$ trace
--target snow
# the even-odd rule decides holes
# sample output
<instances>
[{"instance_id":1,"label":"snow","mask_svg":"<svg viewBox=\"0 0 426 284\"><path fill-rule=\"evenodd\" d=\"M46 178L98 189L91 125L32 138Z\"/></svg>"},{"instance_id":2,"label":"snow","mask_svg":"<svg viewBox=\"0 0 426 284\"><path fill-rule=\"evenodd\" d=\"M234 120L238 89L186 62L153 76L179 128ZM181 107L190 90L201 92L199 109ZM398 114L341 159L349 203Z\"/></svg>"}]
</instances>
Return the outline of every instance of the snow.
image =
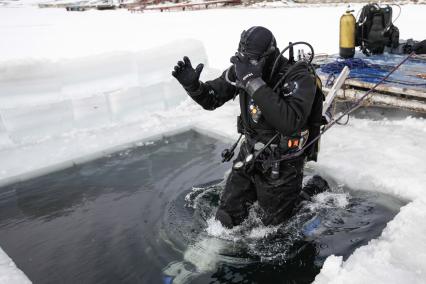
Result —
<instances>
[{"instance_id":1,"label":"snow","mask_svg":"<svg viewBox=\"0 0 426 284\"><path fill-rule=\"evenodd\" d=\"M29 7L20 9L5 8L0 10L1 35L7 38L7 45L2 45L0 62L13 59L22 60L29 58L46 58L56 60L67 58L75 58L116 51L137 51L146 50L185 38L193 38L202 41L205 46L212 67L222 69L228 66L229 60L237 46L241 31L253 25L264 25L270 28L274 32L279 43L283 45L290 41L305 40L317 47L317 52L335 52L338 39L337 33L330 35L325 43L323 39L324 33L312 32L313 27L307 24L307 19L319 17L319 10L314 8L294 9L258 9L244 8L162 13L158 12L130 13L124 10L110 11L88 11L81 13L66 12L65 9L38 9ZM344 6L340 8L326 7L321 9L321 17L335 20L331 27L337 30L340 15ZM318 30L325 30L331 26L322 20Z\"/></svg>"},{"instance_id":2,"label":"snow","mask_svg":"<svg viewBox=\"0 0 426 284\"><path fill-rule=\"evenodd\" d=\"M126 11L89 11L81 13L71 13L61 9L39 9L24 5L20 8L0 8L0 55L0 183L5 184L71 166L138 143L151 141L164 135L192 128L212 136L228 140L236 138L236 117L239 112L237 101L231 102L213 112L205 111L187 98L183 90L170 75L174 63L184 55L190 56L195 65L200 62L207 64L201 79L213 78L229 65L229 60L237 46L241 31L253 25L264 25L273 31L281 48L289 41L307 40L315 47L317 53L336 53L338 49L338 22L347 5L298 8L238 8L166 13L152 12L133 14ZM339 256L330 256L316 279L316 283L423 283L426 278L426 224L422 221L426 216L424 189L426 182L426 123L423 119L409 117L396 120L351 119L348 126L336 126L322 138L319 163L310 165L320 173L350 187L389 193L410 201L388 225L381 237L358 249L345 262ZM402 14L397 23L403 38L424 39L423 30L418 28L426 25L426 5L404 5ZM0 283L12 283L21 274L0 250ZM356 4L354 8L359 9L362 5ZM11 270L4 273L3 267Z\"/></svg>"},{"instance_id":3,"label":"snow","mask_svg":"<svg viewBox=\"0 0 426 284\"><path fill-rule=\"evenodd\" d=\"M424 283L426 263L425 265L426 253L424 246L426 239L426 227L421 223L426 217L426 213L424 209L426 205L425 198L419 198L402 208L400 213L388 224L381 237L377 240L372 240L368 245L357 249L353 255L348 258L346 262L342 262L342 257L332 256L327 259L320 273L317 277L315 283L321 284L325 283L329 284L338 283L368 283L372 282L377 283Z\"/></svg>"},{"instance_id":4,"label":"snow","mask_svg":"<svg viewBox=\"0 0 426 284\"><path fill-rule=\"evenodd\" d=\"M22 271L19 270L13 262L1 248L0 249L0 283L3 284L16 284L31 283Z\"/></svg>"},{"instance_id":5,"label":"snow","mask_svg":"<svg viewBox=\"0 0 426 284\"><path fill-rule=\"evenodd\" d=\"M425 283L426 275L426 227L423 221L426 217L426 197L424 193L424 186L426 182L426 149L422 146L426 141L426 122L422 119L409 118L392 121L373 121L365 119L352 119L349 127L336 127L323 137L320 159L320 163L314 166L319 172L332 177L354 188L390 193L405 199L414 201L403 207L398 215L387 226L379 239L370 241L368 245L357 249L344 263L341 257L332 256L327 259L321 272L316 279L316 283Z\"/></svg>"}]
</instances>

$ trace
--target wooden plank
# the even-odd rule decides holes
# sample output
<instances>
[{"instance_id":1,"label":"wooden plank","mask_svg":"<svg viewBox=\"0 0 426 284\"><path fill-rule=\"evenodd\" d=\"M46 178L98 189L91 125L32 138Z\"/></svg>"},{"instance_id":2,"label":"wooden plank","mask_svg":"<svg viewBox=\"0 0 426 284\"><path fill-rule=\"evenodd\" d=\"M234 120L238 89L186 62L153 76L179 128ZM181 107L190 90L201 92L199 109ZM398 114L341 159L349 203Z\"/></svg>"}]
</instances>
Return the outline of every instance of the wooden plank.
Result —
<instances>
[{"instance_id":1,"label":"wooden plank","mask_svg":"<svg viewBox=\"0 0 426 284\"><path fill-rule=\"evenodd\" d=\"M390 93L399 94L403 94L408 96L412 96L422 98L426 98L426 88L423 90L410 88L408 87L403 87L391 86L386 84L382 84L377 87L376 90ZM346 84L351 86L365 88L370 89L376 85L377 84L373 83L364 82L352 79L347 79Z\"/></svg>"},{"instance_id":2,"label":"wooden plank","mask_svg":"<svg viewBox=\"0 0 426 284\"><path fill-rule=\"evenodd\" d=\"M404 98L400 98L379 93L373 92L363 101L363 105L377 105L384 106L393 107L424 113L426 113L426 103L417 100ZM366 91L363 91L351 89L345 90L339 90L337 93L337 98L344 100L354 101L359 100L362 96L366 94ZM326 94L331 90L328 88L322 88Z\"/></svg>"},{"instance_id":3,"label":"wooden plank","mask_svg":"<svg viewBox=\"0 0 426 284\"><path fill-rule=\"evenodd\" d=\"M376 89L378 91L389 93L390 95L394 94L395 95L404 95L416 98L419 98L426 99L426 88L422 89L416 89L405 87L389 86L391 85L385 84L381 84L383 85L379 85ZM345 85L355 87L361 88L370 89L375 86L375 83L371 83L359 81L354 79L348 79L345 81ZM319 76L323 82L324 84L327 80L328 76L320 74Z\"/></svg>"}]
</instances>

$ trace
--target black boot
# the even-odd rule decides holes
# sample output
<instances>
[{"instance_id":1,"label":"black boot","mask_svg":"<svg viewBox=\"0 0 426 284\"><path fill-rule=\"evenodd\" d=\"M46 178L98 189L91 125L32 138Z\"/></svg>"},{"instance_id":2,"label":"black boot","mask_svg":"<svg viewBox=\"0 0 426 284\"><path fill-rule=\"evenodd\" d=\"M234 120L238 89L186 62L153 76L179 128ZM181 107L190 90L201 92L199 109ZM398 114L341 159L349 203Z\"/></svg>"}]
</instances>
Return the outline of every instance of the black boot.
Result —
<instances>
[{"instance_id":1,"label":"black boot","mask_svg":"<svg viewBox=\"0 0 426 284\"><path fill-rule=\"evenodd\" d=\"M232 229L234 225L234 224L230 215L223 210L222 209L218 209L216 213L215 219L221 222L222 226L228 229Z\"/></svg>"},{"instance_id":2,"label":"black boot","mask_svg":"<svg viewBox=\"0 0 426 284\"><path fill-rule=\"evenodd\" d=\"M300 194L301 198L305 200L310 200L313 196L318 194L324 192L329 189L329 186L326 180L324 180L321 176L317 175L316 175L309 180L303 188Z\"/></svg>"}]
</instances>

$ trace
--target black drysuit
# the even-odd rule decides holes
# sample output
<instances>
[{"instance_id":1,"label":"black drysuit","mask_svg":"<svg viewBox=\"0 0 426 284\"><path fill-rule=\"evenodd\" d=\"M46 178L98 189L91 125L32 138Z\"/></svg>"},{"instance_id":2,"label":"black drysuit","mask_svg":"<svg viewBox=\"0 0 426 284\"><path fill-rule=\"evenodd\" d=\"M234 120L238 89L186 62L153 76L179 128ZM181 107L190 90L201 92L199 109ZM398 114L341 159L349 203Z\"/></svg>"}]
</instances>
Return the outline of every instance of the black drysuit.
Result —
<instances>
[{"instance_id":1,"label":"black drysuit","mask_svg":"<svg viewBox=\"0 0 426 284\"><path fill-rule=\"evenodd\" d=\"M264 69L263 79L267 84L258 89L251 98L245 91L237 88L225 80L226 72L216 79L202 83L199 89L195 91L188 91L189 95L206 110L213 110L239 95L241 114L239 118L239 131L245 134L245 140L242 144L238 156L234 161L234 166L237 161L243 161L248 154L252 153L255 142L266 143L277 131L286 137L290 137L306 129L316 94L316 80L314 75L310 72L306 63L299 63L291 66L284 57L280 57L278 68L271 80L267 80L273 65L269 61ZM233 168L228 178L219 206L216 217L225 227L230 227L240 224L247 216L250 205L257 200L263 211L263 222L267 225L279 224L291 216L300 194L302 184L304 161L305 156L301 155L300 157L280 163L280 174L278 179L271 179L270 169L264 169L259 163L255 163L254 170L249 173ZM254 103L261 110L261 116L255 122L250 111L250 106ZM272 89L284 74L288 74L276 92ZM228 77L231 81L235 80L235 73L231 67Z\"/></svg>"}]
</instances>

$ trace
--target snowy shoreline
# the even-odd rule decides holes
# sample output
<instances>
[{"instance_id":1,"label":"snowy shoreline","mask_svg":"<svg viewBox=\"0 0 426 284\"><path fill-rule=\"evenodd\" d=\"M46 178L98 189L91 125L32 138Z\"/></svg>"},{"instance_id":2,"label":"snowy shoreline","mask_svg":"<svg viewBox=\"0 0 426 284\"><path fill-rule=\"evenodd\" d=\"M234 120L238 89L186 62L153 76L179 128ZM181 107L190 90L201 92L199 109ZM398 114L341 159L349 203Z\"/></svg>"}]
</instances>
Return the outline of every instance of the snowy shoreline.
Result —
<instances>
[{"instance_id":1,"label":"snowy shoreline","mask_svg":"<svg viewBox=\"0 0 426 284\"><path fill-rule=\"evenodd\" d=\"M190 100L169 74L173 63L179 56L188 55L196 62L204 61L211 67L203 75L203 80L217 76L228 65L229 56L236 47L241 30L252 25L268 26L276 35L280 45L291 40L302 39L312 43L319 52L335 53L338 47L338 19L344 10L344 6L290 9L224 9L196 11L185 13L151 13L136 15L123 11L102 12L90 11L83 14L74 14L56 9L45 10L30 8L14 9L0 8L0 36L9 44L0 46L0 113L7 112L14 123L0 122L0 156L2 160L0 175L2 180L27 173L40 174L53 170L53 166L61 159L64 167L125 147L142 143L147 139L188 129L194 129L230 140L237 137L235 125L239 110L237 101L231 102L214 112L205 111ZM322 138L319 163L311 165L319 172L353 188L389 193L411 201L387 226L381 237L358 249L344 263L340 257L329 256L315 283L422 283L426 277L426 225L419 221L426 218L426 199L423 192L426 181L426 122L422 118L409 118L395 120L351 119L349 126L336 126ZM425 34L419 29L411 29L412 26L425 26L426 6L406 5L397 26L401 29L401 38L421 38ZM314 33L311 26L303 25L305 18L313 18L320 13L331 21L316 21L316 28L323 32ZM57 116L52 112L42 116L47 111L39 106L57 106ZM23 120L16 120L29 109L36 110L33 117L23 116ZM143 90L143 99L131 91L129 86ZM114 102L112 112L103 107L112 98ZM77 108L72 103L79 100L83 102ZM53 136L44 135L54 128ZM142 105L152 106L145 109L137 109ZM41 123L38 129L30 122ZM12 132L14 141L7 140ZM146 51L163 46L154 52ZM58 65L65 73L57 72ZM183 38L197 39L183 42ZM154 96L160 92L166 97ZM0 276L0 283L11 283L3 280ZM51 78L54 73L63 75ZM93 105L98 108L84 108Z\"/></svg>"},{"instance_id":2,"label":"snowy shoreline","mask_svg":"<svg viewBox=\"0 0 426 284\"><path fill-rule=\"evenodd\" d=\"M370 1L363 0L353 1L350 3L333 0L327 0L323 1L319 0L295 1L288 1L284 0L278 1L243 1L243 4L232 6L219 6L214 8L224 9L249 8L310 8L333 7L351 4L367 4L372 2ZM66 0L55 0L51 1L33 0L17 0L13 1L9 0L2 0L0 3L0 7L26 7L30 6L39 7L40 4L45 6L39 8L62 8L64 4L73 5L80 1ZM407 5L414 4L419 5L426 4L426 0L404 0L402 1L380 1L381 4L400 5ZM165 1L162 3L149 5L149 7L161 7L163 6L167 7L171 5L186 3L203 3L208 1L192 0L179 3L175 3L171 1ZM119 2L113 1L117 4ZM92 0L87 2L93 2Z\"/></svg>"}]
</instances>

